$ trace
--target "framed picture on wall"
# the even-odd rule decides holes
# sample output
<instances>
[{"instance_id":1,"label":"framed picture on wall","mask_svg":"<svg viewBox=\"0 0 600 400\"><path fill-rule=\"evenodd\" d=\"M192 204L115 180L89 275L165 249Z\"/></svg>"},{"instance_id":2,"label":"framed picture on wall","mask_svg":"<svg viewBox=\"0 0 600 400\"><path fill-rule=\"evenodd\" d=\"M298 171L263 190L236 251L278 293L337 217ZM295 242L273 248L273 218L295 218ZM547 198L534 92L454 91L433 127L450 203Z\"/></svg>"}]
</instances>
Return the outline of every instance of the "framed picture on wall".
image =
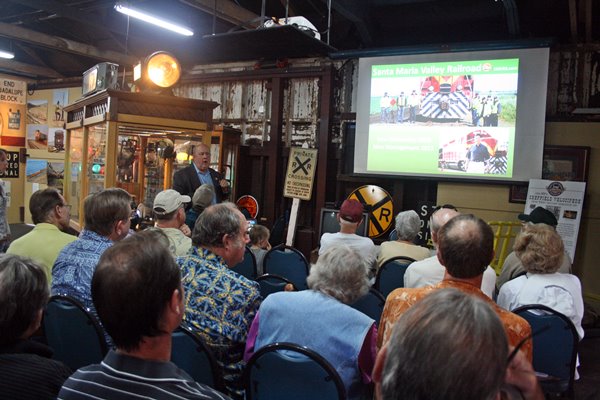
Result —
<instances>
[{"instance_id":1,"label":"framed picture on wall","mask_svg":"<svg viewBox=\"0 0 600 400\"><path fill-rule=\"evenodd\" d=\"M545 146L543 156L542 179L564 181L587 181L588 176L590 147L580 146Z\"/></svg>"},{"instance_id":2,"label":"framed picture on wall","mask_svg":"<svg viewBox=\"0 0 600 400\"><path fill-rule=\"evenodd\" d=\"M587 181L589 168L589 163L590 147L582 146L566 146L550 145L544 147L542 171L542 179L561 181ZM525 203L527 194L528 184L510 185L509 196L509 202L516 203Z\"/></svg>"}]
</instances>

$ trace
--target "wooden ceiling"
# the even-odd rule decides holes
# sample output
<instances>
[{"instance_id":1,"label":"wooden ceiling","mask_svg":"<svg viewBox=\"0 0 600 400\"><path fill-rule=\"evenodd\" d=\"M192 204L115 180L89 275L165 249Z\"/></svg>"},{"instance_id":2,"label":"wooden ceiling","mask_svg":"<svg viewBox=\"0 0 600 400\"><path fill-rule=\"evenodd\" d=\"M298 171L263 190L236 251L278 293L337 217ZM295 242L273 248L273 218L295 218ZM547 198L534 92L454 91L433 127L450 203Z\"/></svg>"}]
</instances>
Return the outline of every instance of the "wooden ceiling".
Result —
<instances>
[{"instance_id":1,"label":"wooden ceiling","mask_svg":"<svg viewBox=\"0 0 600 400\"><path fill-rule=\"evenodd\" d=\"M114 10L115 0L1 0L0 5L0 49L12 50L16 56L13 60L0 60L0 72L40 80L63 82L80 79L83 72L99 62L108 61L130 68L135 62L157 50L171 51L188 69L197 64L243 60L250 57L272 59L318 55L339 50L366 49L463 42L496 41L537 38L553 38L557 44L599 43L600 33L595 27L600 13L591 6L593 0L331 0L331 19L326 0L130 0L129 4L190 27L196 32L192 37L181 36L126 17ZM265 34L253 32L250 38L241 33L258 29L264 17L284 17L289 16L304 16L317 28L323 40L314 48L296 36L287 36L286 31Z\"/></svg>"}]
</instances>

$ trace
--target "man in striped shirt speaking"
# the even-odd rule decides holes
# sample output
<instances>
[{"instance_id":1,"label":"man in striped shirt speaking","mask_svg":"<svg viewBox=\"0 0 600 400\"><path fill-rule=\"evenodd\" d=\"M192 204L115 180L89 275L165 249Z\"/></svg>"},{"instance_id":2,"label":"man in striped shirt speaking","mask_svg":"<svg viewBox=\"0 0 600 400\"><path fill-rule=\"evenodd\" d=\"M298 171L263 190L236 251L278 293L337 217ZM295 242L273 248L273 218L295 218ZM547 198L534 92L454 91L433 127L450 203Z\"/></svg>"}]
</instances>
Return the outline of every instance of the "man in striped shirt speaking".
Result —
<instances>
[{"instance_id":1,"label":"man in striped shirt speaking","mask_svg":"<svg viewBox=\"0 0 600 400\"><path fill-rule=\"evenodd\" d=\"M180 271L168 248L168 240L162 232L147 230L118 242L103 253L92 278L92 298L104 327L114 340L117 350L111 350L101 363L81 368L65 382L59 394L58 399L104 399L117 400L138 397L153 399L229 399L208 386L197 383L187 374L170 361L172 344L171 335L181 322L184 310Z\"/></svg>"}]
</instances>

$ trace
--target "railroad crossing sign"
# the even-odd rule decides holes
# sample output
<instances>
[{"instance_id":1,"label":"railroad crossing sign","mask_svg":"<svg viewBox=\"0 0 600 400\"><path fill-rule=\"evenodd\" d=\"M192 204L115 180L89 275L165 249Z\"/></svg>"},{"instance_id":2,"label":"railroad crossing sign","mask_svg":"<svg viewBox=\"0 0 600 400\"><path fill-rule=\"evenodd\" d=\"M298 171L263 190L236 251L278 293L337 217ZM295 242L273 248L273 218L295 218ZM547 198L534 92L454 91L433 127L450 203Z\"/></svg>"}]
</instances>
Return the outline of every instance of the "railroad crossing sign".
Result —
<instances>
[{"instance_id":1,"label":"railroad crossing sign","mask_svg":"<svg viewBox=\"0 0 600 400\"><path fill-rule=\"evenodd\" d=\"M394 220L393 204L392 199L389 193L380 187L373 185L365 185L354 190L348 197L348 199L355 199L364 204L370 206L369 223L368 230L370 238L378 237L384 234L392 224Z\"/></svg>"},{"instance_id":2,"label":"railroad crossing sign","mask_svg":"<svg viewBox=\"0 0 600 400\"><path fill-rule=\"evenodd\" d=\"M317 149L307 149L296 147L291 147L290 152L284 187L284 197L296 198L304 200L311 200L313 181L316 168L317 154Z\"/></svg>"}]
</instances>

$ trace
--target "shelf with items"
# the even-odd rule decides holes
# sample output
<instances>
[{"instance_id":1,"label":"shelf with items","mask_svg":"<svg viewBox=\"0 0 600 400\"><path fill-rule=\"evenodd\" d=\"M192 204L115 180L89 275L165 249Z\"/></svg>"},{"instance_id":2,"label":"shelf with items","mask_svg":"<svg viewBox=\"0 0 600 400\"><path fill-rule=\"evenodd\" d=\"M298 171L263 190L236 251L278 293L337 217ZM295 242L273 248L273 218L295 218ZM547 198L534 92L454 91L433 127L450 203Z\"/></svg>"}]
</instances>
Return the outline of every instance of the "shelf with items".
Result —
<instances>
[{"instance_id":1,"label":"shelf with items","mask_svg":"<svg viewBox=\"0 0 600 400\"><path fill-rule=\"evenodd\" d=\"M203 135L211 129L212 109L218 105L213 102L158 95L106 90L78 100L65 108L67 115L67 132L66 143L68 149L65 166L65 174L72 177L66 181L65 194L71 203L77 205L72 212L72 223L77 229L82 223L82 200L88 195L110 187L120 187L131 194L135 202L151 208L154 197L158 192L171 187L173 170L190 161L192 145L202 142Z\"/></svg>"}]
</instances>

